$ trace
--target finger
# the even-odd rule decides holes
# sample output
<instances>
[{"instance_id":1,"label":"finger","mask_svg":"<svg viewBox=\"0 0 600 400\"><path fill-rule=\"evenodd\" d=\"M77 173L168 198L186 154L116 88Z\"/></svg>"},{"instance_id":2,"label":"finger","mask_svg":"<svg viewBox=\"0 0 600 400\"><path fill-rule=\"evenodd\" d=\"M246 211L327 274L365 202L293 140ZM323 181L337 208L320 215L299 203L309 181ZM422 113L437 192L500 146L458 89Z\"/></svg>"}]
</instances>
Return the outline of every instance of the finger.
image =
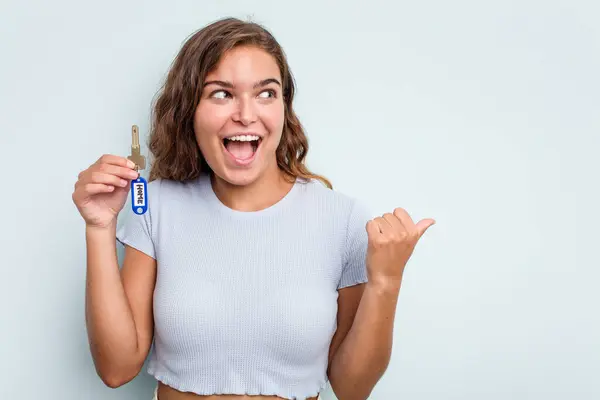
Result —
<instances>
[{"instance_id":1,"label":"finger","mask_svg":"<svg viewBox=\"0 0 600 400\"><path fill-rule=\"evenodd\" d=\"M402 208L396 208L393 213L401 222L404 227L405 227L408 232L412 231L416 229L414 222L410 216L407 211Z\"/></svg>"},{"instance_id":2,"label":"finger","mask_svg":"<svg viewBox=\"0 0 600 400\"><path fill-rule=\"evenodd\" d=\"M96 170L101 172L114 175L124 179L131 180L139 178L139 173L133 169L126 167L118 166L106 163L104 163L97 166Z\"/></svg>"},{"instance_id":3,"label":"finger","mask_svg":"<svg viewBox=\"0 0 600 400\"><path fill-rule=\"evenodd\" d=\"M368 233L369 240L371 240L381 235L381 233L377 223L373 220L369 220L366 225L367 235Z\"/></svg>"},{"instance_id":4,"label":"finger","mask_svg":"<svg viewBox=\"0 0 600 400\"><path fill-rule=\"evenodd\" d=\"M111 185L102 184L100 183L88 183L83 186L83 192L87 195L93 195L101 193L105 193L114 191L115 187Z\"/></svg>"},{"instance_id":5,"label":"finger","mask_svg":"<svg viewBox=\"0 0 600 400\"><path fill-rule=\"evenodd\" d=\"M419 233L419 237L423 235L427 230L429 228L437 222L433 219L427 218L429 219L424 219L420 221L416 224L416 229L417 229Z\"/></svg>"},{"instance_id":6,"label":"finger","mask_svg":"<svg viewBox=\"0 0 600 400\"><path fill-rule=\"evenodd\" d=\"M125 157L109 154L105 154L97 160L96 164L110 164L123 167L133 168L135 167L135 163Z\"/></svg>"},{"instance_id":7,"label":"finger","mask_svg":"<svg viewBox=\"0 0 600 400\"><path fill-rule=\"evenodd\" d=\"M392 227L394 231L398 233L407 231L406 230L406 229L398 217L391 213L384 213L383 217L390 225Z\"/></svg>"},{"instance_id":8,"label":"finger","mask_svg":"<svg viewBox=\"0 0 600 400\"><path fill-rule=\"evenodd\" d=\"M115 175L97 171L95 171L90 174L89 182L88 180L86 183L98 183L116 186L121 187L125 187L128 185L128 181L119 177Z\"/></svg>"},{"instance_id":9,"label":"finger","mask_svg":"<svg viewBox=\"0 0 600 400\"><path fill-rule=\"evenodd\" d=\"M386 221L383 217L376 217L374 220L381 234L388 235L389 235L393 233L394 229L390 224L390 223Z\"/></svg>"}]
</instances>

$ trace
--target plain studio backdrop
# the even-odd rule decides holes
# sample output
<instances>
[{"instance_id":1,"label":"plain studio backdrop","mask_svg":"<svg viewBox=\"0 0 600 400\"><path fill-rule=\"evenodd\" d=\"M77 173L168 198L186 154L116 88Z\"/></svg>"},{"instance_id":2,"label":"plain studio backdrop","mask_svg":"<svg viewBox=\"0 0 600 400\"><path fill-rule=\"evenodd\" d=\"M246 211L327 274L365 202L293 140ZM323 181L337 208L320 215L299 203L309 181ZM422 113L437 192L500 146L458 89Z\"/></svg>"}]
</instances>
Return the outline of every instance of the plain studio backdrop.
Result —
<instances>
[{"instance_id":1,"label":"plain studio backdrop","mask_svg":"<svg viewBox=\"0 0 600 400\"><path fill-rule=\"evenodd\" d=\"M285 48L298 86L296 109L310 140L308 167L332 180L335 189L360 198L378 214L403 206L416 220L432 216L437 222L422 239L406 269L397 311L391 364L370 398L380 400L600 399L600 348L598 227L600 198L597 179L600 124L600 5L591 1L384 1L354 2L130 1L86 2L2 1L0 37L2 209L0 303L0 398L25 400L150 399L154 382L144 369L134 381L116 390L105 387L96 375L88 347L84 317L85 261L84 223L70 199L78 173L105 153L129 155L132 124L138 124L145 155L152 101L184 39L205 24L229 15L265 24ZM335 399L329 389L323 399Z\"/></svg>"}]
</instances>

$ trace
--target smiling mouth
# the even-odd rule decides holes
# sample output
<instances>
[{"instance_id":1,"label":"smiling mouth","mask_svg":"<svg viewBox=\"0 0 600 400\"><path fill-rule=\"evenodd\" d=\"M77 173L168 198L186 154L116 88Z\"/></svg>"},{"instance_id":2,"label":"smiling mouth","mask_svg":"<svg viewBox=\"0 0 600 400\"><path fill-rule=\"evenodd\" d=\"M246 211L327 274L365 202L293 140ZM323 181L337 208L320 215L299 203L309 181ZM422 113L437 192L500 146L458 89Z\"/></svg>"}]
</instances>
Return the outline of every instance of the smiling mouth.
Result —
<instances>
[{"instance_id":1,"label":"smiling mouth","mask_svg":"<svg viewBox=\"0 0 600 400\"><path fill-rule=\"evenodd\" d=\"M253 135L248 135L244 136L239 136L223 139L223 146L233 158L239 161L244 161L251 160L256 153L263 139L261 137Z\"/></svg>"}]
</instances>

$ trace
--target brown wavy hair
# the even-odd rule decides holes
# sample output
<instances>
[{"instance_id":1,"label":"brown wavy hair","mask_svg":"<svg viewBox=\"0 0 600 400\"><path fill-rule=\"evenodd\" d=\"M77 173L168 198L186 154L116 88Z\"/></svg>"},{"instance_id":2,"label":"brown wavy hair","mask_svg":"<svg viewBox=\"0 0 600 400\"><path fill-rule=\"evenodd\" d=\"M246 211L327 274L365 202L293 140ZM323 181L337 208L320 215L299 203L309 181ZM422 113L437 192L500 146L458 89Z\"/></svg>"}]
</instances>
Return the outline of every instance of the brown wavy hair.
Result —
<instances>
[{"instance_id":1,"label":"brown wavy hair","mask_svg":"<svg viewBox=\"0 0 600 400\"><path fill-rule=\"evenodd\" d=\"M303 128L292 107L295 90L295 82L282 47L268 30L257 23L244 21L234 18L225 18L214 22L195 32L186 40L172 64L165 81L159 92L152 110L152 123L148 147L154 158L149 177L150 181L158 178L182 181L197 178L200 174L212 172L201 153L193 130L193 119L202 91L205 78L217 65L223 54L237 46L248 45L255 46L271 54L277 63L281 72L285 116L281 141L276 151L277 165L292 182L295 178L316 179L331 189L331 183L324 177L313 173L304 165L308 150L308 142Z\"/></svg>"}]
</instances>

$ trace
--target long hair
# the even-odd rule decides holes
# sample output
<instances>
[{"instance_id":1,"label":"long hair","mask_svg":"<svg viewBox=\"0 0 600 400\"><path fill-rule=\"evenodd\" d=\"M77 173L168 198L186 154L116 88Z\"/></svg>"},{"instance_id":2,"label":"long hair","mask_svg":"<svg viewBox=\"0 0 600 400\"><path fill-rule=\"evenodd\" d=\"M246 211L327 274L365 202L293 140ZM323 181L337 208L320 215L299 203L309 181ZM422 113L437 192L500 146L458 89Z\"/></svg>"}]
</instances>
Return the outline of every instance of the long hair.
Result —
<instances>
[{"instance_id":1,"label":"long hair","mask_svg":"<svg viewBox=\"0 0 600 400\"><path fill-rule=\"evenodd\" d=\"M277 62L282 78L284 109L284 121L281 141L276 151L277 165L290 178L318 179L327 187L333 188L329 180L308 170L305 164L308 148L308 142L303 128L292 107L295 90L295 83L283 49L270 32L259 24L252 22L247 22L234 18L226 18L214 22L192 34L185 42L173 62L153 107L151 129L148 147L154 158L150 172L149 181L159 178L181 181L193 179L204 173L212 172L201 153L193 129L193 120L196 108L200 99L205 78L217 65L223 54L237 46L246 45L255 46L269 53Z\"/></svg>"}]
</instances>

